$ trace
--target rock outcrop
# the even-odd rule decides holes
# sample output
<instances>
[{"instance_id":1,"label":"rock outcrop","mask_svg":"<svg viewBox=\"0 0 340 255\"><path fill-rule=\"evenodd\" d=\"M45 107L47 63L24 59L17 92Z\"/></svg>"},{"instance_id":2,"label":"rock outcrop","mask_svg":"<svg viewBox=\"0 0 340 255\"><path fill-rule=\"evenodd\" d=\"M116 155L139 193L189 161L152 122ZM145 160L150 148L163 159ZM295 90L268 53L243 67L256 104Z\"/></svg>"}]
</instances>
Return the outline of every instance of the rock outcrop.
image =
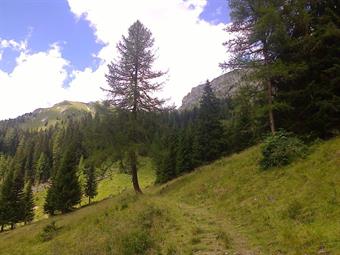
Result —
<instances>
[{"instance_id":1,"label":"rock outcrop","mask_svg":"<svg viewBox=\"0 0 340 255\"><path fill-rule=\"evenodd\" d=\"M211 86L215 94L219 98L227 98L231 96L235 91L238 86L242 83L244 75L244 71L239 70L235 70L224 74L210 81ZM192 109L197 106L198 106L203 93L204 83L193 88L190 93L189 93L183 98L182 103L180 110L188 110Z\"/></svg>"}]
</instances>

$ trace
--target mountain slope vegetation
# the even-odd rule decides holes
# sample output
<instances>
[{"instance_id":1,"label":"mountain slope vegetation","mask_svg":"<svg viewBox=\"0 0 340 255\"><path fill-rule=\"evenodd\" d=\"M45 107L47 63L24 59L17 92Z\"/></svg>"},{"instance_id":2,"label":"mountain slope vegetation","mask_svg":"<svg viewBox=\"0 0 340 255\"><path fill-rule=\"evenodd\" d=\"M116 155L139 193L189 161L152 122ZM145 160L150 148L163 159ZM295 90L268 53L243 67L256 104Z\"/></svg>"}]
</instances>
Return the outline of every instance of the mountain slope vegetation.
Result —
<instances>
[{"instance_id":1,"label":"mountain slope vegetation","mask_svg":"<svg viewBox=\"0 0 340 255\"><path fill-rule=\"evenodd\" d=\"M340 165L340 137L324 142L319 142L310 147L309 155L287 166L264 171L259 166L261 155L259 145L237 154L223 158L163 185L150 187L145 190L146 195L140 196L127 191L117 196L67 214L53 217L10 231L0 234L0 254L235 254L287 254L339 254L340 244L337 237L340 230L338 218L340 207L338 196L340 179L339 169Z\"/></svg>"},{"instance_id":2,"label":"mountain slope vegetation","mask_svg":"<svg viewBox=\"0 0 340 255\"><path fill-rule=\"evenodd\" d=\"M95 103L88 103L69 101L64 101L47 108L43 108L37 109L30 113L25 114L15 119L4 121L2 122L15 122L18 124L15 126L25 129L45 129L49 127L54 126L55 124L64 122L71 118L75 119L79 119L89 113L93 115L95 114Z\"/></svg>"}]
</instances>

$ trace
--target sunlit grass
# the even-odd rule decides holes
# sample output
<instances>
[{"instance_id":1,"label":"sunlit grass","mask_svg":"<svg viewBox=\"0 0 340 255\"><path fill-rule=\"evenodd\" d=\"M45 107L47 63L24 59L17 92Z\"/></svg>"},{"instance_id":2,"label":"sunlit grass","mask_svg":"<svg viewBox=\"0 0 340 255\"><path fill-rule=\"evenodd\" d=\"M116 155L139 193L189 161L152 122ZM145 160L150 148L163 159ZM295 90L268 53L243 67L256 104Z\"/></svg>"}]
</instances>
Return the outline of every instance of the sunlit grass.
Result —
<instances>
[{"instance_id":1,"label":"sunlit grass","mask_svg":"<svg viewBox=\"0 0 340 255\"><path fill-rule=\"evenodd\" d=\"M113 197L67 214L40 221L0 235L0 254L128 254L141 246L146 247L146 254L206 254L233 254L237 252L245 254L250 251L260 254L306 254L340 254L340 215L340 138L311 146L307 159L301 159L288 166L264 171L259 169L260 151L258 145L241 153L224 158L164 185L146 187L154 181L154 175L149 161L140 169L140 179L145 192L143 196L134 195L128 175L114 173L112 177L100 183L97 201L107 197ZM43 243L39 238L44 227L54 219L59 230L52 240Z\"/></svg>"}]
</instances>

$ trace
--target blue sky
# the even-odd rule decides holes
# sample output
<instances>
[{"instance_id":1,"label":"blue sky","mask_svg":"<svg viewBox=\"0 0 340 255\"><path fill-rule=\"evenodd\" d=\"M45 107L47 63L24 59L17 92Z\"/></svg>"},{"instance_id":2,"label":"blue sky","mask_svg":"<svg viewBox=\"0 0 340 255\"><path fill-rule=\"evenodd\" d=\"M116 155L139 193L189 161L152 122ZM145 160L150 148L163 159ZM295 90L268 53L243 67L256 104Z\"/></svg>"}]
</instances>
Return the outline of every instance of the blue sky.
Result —
<instances>
[{"instance_id":1,"label":"blue sky","mask_svg":"<svg viewBox=\"0 0 340 255\"><path fill-rule=\"evenodd\" d=\"M51 67L58 66L62 77L58 77L62 82L61 86L65 88L73 86L80 88L81 81L90 80L96 82L95 77L101 68L114 54L114 46L122 33L127 30L128 22L138 18L144 19L151 27L155 26L156 34L160 34L156 40L165 41L164 37L157 29L156 23L160 25L164 22L164 27L171 26L165 16L169 14L169 20L177 23L177 12L183 12L182 23L184 28L192 31L191 27L201 27L202 35L197 32L196 36L204 38L204 34L215 33L217 38L221 37L217 29L222 30L224 24L229 23L227 0L210 0L206 2L201 0L174 0L172 4L158 0L144 1L155 2L151 6L143 5L143 10L139 9L140 13L136 12L129 17L124 10L128 7L128 2L137 4L137 0L123 0L119 1L99 0L88 1L78 0L0 0L0 86L20 81L19 77L14 79L24 67L29 69L33 75L39 75L33 72L37 69L27 67L28 63L46 63L50 61L61 60ZM0 118L11 117L25 112L23 106L21 110L6 114ZM40 107L49 105L63 97L58 97L42 102ZM79 96L79 100L94 100L95 98ZM78 99L75 95L66 95L67 99ZM25 111L31 110L39 105L35 103ZM191 87L197 85L198 80L193 79ZM175 103L179 104L180 100L179 96L175 96ZM169 42L169 46L165 45L163 49L170 48L173 43ZM186 88L181 92L181 96L191 88ZM106 9L112 9L112 14L108 13ZM164 11L164 16L156 14ZM174 29L173 33L183 33ZM50 98L46 94L40 98ZM97 88L103 84L96 84ZM1 83L2 76L5 82ZM113 55L108 57L108 52ZM204 25L204 21L210 25ZM223 42L215 42L220 45ZM163 61L169 63L171 60ZM48 76L44 81L48 81ZM165 55L169 55L166 51Z\"/></svg>"},{"instance_id":2,"label":"blue sky","mask_svg":"<svg viewBox=\"0 0 340 255\"><path fill-rule=\"evenodd\" d=\"M72 13L66 0L0 0L0 38L5 39L19 41L27 39L30 50L32 52L46 51L52 43L59 42L62 48L62 56L71 61L73 68L82 69L86 67L95 65L96 62L92 55L97 53L103 45L97 42L92 30L89 25L89 22L83 19L76 19ZM0 63L0 68L8 72L12 71L15 65L15 58L20 54L10 49L5 49L2 61Z\"/></svg>"}]
</instances>

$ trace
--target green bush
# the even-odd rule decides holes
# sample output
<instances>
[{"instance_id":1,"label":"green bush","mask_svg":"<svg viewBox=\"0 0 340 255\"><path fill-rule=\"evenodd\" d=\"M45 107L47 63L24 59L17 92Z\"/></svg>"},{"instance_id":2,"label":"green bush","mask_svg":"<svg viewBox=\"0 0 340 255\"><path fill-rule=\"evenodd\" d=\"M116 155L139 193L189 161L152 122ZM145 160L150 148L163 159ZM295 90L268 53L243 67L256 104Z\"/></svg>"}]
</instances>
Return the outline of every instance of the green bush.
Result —
<instances>
[{"instance_id":1,"label":"green bush","mask_svg":"<svg viewBox=\"0 0 340 255\"><path fill-rule=\"evenodd\" d=\"M39 239L43 242L45 242L53 239L54 236L56 236L58 229L58 228L55 221L52 221L52 222L44 227L42 231L39 235Z\"/></svg>"},{"instance_id":2,"label":"green bush","mask_svg":"<svg viewBox=\"0 0 340 255\"><path fill-rule=\"evenodd\" d=\"M303 142L292 134L284 131L279 131L272 135L271 135L266 138L262 147L262 160L260 161L260 165L262 169L268 169L272 167L279 167L284 166L289 164L297 158L305 156L306 152L306 147Z\"/></svg>"}]
</instances>

